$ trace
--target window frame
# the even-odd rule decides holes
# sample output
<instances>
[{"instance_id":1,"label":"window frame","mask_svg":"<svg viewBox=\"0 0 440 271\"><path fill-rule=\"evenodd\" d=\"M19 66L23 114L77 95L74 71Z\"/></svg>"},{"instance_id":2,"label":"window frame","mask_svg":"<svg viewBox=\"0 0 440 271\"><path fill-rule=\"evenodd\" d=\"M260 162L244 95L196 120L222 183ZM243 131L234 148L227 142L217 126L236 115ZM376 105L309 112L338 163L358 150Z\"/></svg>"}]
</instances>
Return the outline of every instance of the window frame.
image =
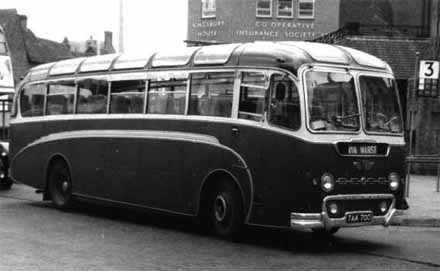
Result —
<instances>
[{"instance_id":1,"label":"window frame","mask_svg":"<svg viewBox=\"0 0 440 271\"><path fill-rule=\"evenodd\" d=\"M294 11L293 0L278 0L277 3L277 18L283 18L290 19L294 18ZM282 1L290 1L291 6L291 10L290 11L291 15L287 16L285 15L280 15L280 2Z\"/></svg>"},{"instance_id":2,"label":"window frame","mask_svg":"<svg viewBox=\"0 0 440 271\"><path fill-rule=\"evenodd\" d=\"M76 78L75 82L76 86L75 102L74 107L74 114L77 115L84 115L91 114L95 115L102 114L109 114L109 106L110 96L109 98L110 92L111 82L108 77L109 76L93 76L91 77L80 77ZM96 113L90 112L78 112L80 88L80 84L79 83L87 80L106 81L107 85L106 103L106 108L105 112Z\"/></svg>"},{"instance_id":3,"label":"window frame","mask_svg":"<svg viewBox=\"0 0 440 271\"><path fill-rule=\"evenodd\" d=\"M157 73L153 73L148 76L146 83L146 90L145 94L146 96L144 100L144 114L149 115L175 115L182 116L187 115L188 106L188 82L190 79L187 73L186 72L186 76L180 77L181 76L171 77L173 72L166 72L162 74L159 72ZM149 110L151 103L150 95L152 87L152 81L157 82L168 82L173 81L170 79L173 79L177 81L186 81L184 84L185 88L184 92L185 96L185 105L182 113L155 113L149 112ZM169 78L165 78L165 79L163 75L167 75L168 73L170 76ZM167 103L168 101L168 96L167 98ZM164 79L164 80L160 80L160 79ZM167 87L169 86L164 86Z\"/></svg>"},{"instance_id":4,"label":"window frame","mask_svg":"<svg viewBox=\"0 0 440 271\"><path fill-rule=\"evenodd\" d=\"M223 70L219 69L221 70L204 70L191 72L188 79L188 84L187 102L187 106L186 115L191 116L209 117L228 118L230 119L235 118L236 115L234 109L234 102L236 98L235 96L236 90L236 71L235 69L227 70ZM219 73L224 73L222 74L228 73L232 74L232 85L231 106L230 113L228 116L210 115L194 114L190 114L190 110L191 96L192 91L191 87L193 83L193 75L196 74L221 74Z\"/></svg>"},{"instance_id":5,"label":"window frame","mask_svg":"<svg viewBox=\"0 0 440 271\"><path fill-rule=\"evenodd\" d=\"M268 105L266 107L266 113L265 111L266 119L267 123L272 126L275 127L288 130L291 131L296 131L300 130L303 124L303 114L301 98L301 90L300 92L298 81L293 77L289 74L284 72L278 71L276 71L269 74L269 90L267 101ZM288 79L294 84L296 89L296 94L298 95L299 117L299 125L298 127L294 129L289 127L274 123L271 120L271 112L270 107L272 103L273 94L271 90L272 84L272 77L277 75L281 75L284 76Z\"/></svg>"},{"instance_id":6,"label":"window frame","mask_svg":"<svg viewBox=\"0 0 440 271\"><path fill-rule=\"evenodd\" d=\"M305 123L307 130L313 134L348 134L359 135L363 130L363 118L358 86L357 74L352 71L348 71L342 67L334 67L328 68L320 66L309 68L302 71L302 84L304 99L304 105ZM334 130L328 130L322 131L313 129L310 125L309 97L308 93L307 84L307 79L306 74L309 72L323 72L342 73L349 74L353 77L354 81L355 95L357 105L357 109L359 114L359 129L351 131L349 130L340 131Z\"/></svg>"},{"instance_id":7,"label":"window frame","mask_svg":"<svg viewBox=\"0 0 440 271\"><path fill-rule=\"evenodd\" d=\"M405 121L403 117L403 110L401 102L399 98L399 93L396 80L392 75L383 73L377 73L370 71L360 71L356 73L356 81L359 94L359 99L361 118L362 118L361 123L362 128L363 132L367 135L390 136L400 136L404 135L405 131ZM394 89L394 93L397 98L397 102L399 110L400 123L401 127L401 132L397 133L372 131L366 129L366 123L367 119L366 112L364 112L364 105L363 101L364 97L363 92L361 88L360 81L361 76L382 78L389 79L393 80L395 85Z\"/></svg>"},{"instance_id":8,"label":"window frame","mask_svg":"<svg viewBox=\"0 0 440 271\"><path fill-rule=\"evenodd\" d=\"M19 90L19 94L17 96L17 113L16 115L21 117L22 118L29 118L42 117L46 115L46 106L48 90L48 82L45 82L38 81L30 83L24 86ZM33 116L24 116L22 113L22 105L21 101L23 94L25 90L36 85L40 85L45 88L44 89L44 95L43 100L42 113L41 115Z\"/></svg>"},{"instance_id":9,"label":"window frame","mask_svg":"<svg viewBox=\"0 0 440 271\"><path fill-rule=\"evenodd\" d=\"M44 107L44 116L54 116L67 115L71 115L76 114L76 104L78 91L78 87L77 80L70 78L65 78L65 79L50 81L45 82L46 86L45 104ZM66 81L70 81L74 84L73 101L73 105L72 111L71 113L63 114L48 114L48 98L50 95L50 87L51 85L55 85L64 82L68 82Z\"/></svg>"},{"instance_id":10,"label":"window frame","mask_svg":"<svg viewBox=\"0 0 440 271\"><path fill-rule=\"evenodd\" d=\"M237 71L237 89L235 90L236 96L233 97L236 99L236 115L235 115L237 119L246 120L259 123L267 123L267 105L268 99L267 95L270 87L270 78L274 71L263 69L241 69ZM265 90L264 102L263 107L262 114L243 111L240 110L241 94L242 86L256 88ZM262 73L268 80L265 86L261 86L243 83L243 75L246 73L254 73ZM254 117L260 117L261 114L261 120L248 119L240 117L240 113Z\"/></svg>"},{"instance_id":11,"label":"window frame","mask_svg":"<svg viewBox=\"0 0 440 271\"><path fill-rule=\"evenodd\" d=\"M273 0L256 0L256 17L259 18L271 18L272 16ZM260 1L269 2L269 6L270 4L268 11L269 9L269 15L261 14L259 14L259 11L264 10L262 11L267 11L267 9L259 9L258 4Z\"/></svg>"},{"instance_id":12,"label":"window frame","mask_svg":"<svg viewBox=\"0 0 440 271\"><path fill-rule=\"evenodd\" d=\"M201 18L204 19L209 19L216 18L216 0L201 0ZM206 4L206 8L205 6Z\"/></svg>"},{"instance_id":13,"label":"window frame","mask_svg":"<svg viewBox=\"0 0 440 271\"><path fill-rule=\"evenodd\" d=\"M298 18L301 19L314 19L315 17L315 0L299 0L298 3ZM312 10L311 8L312 14L310 15L301 15L301 10L302 12L301 5L303 3L311 3L312 5Z\"/></svg>"},{"instance_id":14,"label":"window frame","mask_svg":"<svg viewBox=\"0 0 440 271\"><path fill-rule=\"evenodd\" d=\"M148 83L149 81L144 78L140 78L138 79L128 79L114 80L108 81L109 85L108 107L107 110L108 114L112 115L119 114L131 114L129 115L136 114L146 114L147 102L146 98L147 98L148 87ZM143 92L139 92L140 95L141 93L143 97L142 112L139 112L117 113L112 112L112 94L113 96L112 88L114 83L117 82L126 82L129 81L135 81L144 82L144 85ZM116 92L119 93L124 93L122 92Z\"/></svg>"}]
</instances>

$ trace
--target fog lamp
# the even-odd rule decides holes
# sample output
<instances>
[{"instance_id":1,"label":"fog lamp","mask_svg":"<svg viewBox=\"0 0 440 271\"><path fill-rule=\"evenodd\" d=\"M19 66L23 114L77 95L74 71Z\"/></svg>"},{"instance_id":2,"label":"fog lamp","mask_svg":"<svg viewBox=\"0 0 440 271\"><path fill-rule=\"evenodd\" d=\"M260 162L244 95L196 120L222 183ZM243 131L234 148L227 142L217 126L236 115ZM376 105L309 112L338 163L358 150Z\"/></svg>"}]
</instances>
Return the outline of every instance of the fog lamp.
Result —
<instances>
[{"instance_id":1,"label":"fog lamp","mask_svg":"<svg viewBox=\"0 0 440 271\"><path fill-rule=\"evenodd\" d=\"M381 203L380 201L379 208L379 209L381 213L385 213L386 212L388 208L388 204L384 201L382 201Z\"/></svg>"},{"instance_id":2,"label":"fog lamp","mask_svg":"<svg viewBox=\"0 0 440 271\"><path fill-rule=\"evenodd\" d=\"M338 213L338 207L336 203L331 203L329 206L329 212L334 215Z\"/></svg>"},{"instance_id":3,"label":"fog lamp","mask_svg":"<svg viewBox=\"0 0 440 271\"><path fill-rule=\"evenodd\" d=\"M323 190L323 191L328 193L334 189L335 183L333 175L329 173L324 173L321 178L321 187Z\"/></svg>"},{"instance_id":4,"label":"fog lamp","mask_svg":"<svg viewBox=\"0 0 440 271\"><path fill-rule=\"evenodd\" d=\"M390 173L388 177L389 185L389 187L391 191L395 191L399 188L400 178L398 174L394 172L392 173Z\"/></svg>"}]
</instances>

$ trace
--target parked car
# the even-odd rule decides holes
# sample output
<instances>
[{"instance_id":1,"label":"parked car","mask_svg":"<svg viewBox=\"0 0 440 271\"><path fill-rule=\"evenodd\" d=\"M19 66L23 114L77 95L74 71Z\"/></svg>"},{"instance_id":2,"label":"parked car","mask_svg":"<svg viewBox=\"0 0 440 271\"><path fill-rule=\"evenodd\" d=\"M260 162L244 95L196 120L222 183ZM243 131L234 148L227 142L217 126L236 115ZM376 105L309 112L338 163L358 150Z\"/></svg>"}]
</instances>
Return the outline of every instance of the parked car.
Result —
<instances>
[{"instance_id":1,"label":"parked car","mask_svg":"<svg viewBox=\"0 0 440 271\"><path fill-rule=\"evenodd\" d=\"M9 176L9 144L8 142L0 141L0 190L5 190L10 189L13 183L12 179Z\"/></svg>"}]
</instances>

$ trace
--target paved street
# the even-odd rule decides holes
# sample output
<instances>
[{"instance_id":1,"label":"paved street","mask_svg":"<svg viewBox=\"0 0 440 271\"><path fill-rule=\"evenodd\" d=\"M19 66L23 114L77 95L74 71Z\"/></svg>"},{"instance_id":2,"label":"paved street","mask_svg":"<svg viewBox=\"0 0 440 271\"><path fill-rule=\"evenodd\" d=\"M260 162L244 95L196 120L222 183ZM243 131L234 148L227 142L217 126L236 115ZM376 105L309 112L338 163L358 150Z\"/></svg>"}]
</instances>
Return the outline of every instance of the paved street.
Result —
<instances>
[{"instance_id":1,"label":"paved street","mask_svg":"<svg viewBox=\"0 0 440 271\"><path fill-rule=\"evenodd\" d=\"M195 230L192 222L182 218L168 217L147 214L143 212L90 204L82 204L70 213L62 212L55 209L48 203L40 201L42 195L36 195L28 186L16 185L9 191L0 191L0 271L47 270L439 270L440 264L438 253L440 249L440 228L393 227L389 228L376 227L370 228L345 229L336 234L334 240L320 240L308 233L295 234L283 231L252 228L248 228L243 241L237 243L220 240L212 236L200 234Z\"/></svg>"}]
</instances>

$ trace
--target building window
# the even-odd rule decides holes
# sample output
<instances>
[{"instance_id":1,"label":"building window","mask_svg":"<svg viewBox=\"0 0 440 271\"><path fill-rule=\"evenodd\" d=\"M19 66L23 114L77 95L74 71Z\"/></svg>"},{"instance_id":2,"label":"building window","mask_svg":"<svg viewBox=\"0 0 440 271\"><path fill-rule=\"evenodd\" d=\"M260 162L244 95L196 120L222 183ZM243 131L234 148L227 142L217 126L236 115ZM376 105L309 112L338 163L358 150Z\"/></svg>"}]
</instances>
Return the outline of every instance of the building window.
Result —
<instances>
[{"instance_id":1,"label":"building window","mask_svg":"<svg viewBox=\"0 0 440 271\"><path fill-rule=\"evenodd\" d=\"M202 0L202 18L215 18L216 16L216 0Z\"/></svg>"},{"instance_id":2,"label":"building window","mask_svg":"<svg viewBox=\"0 0 440 271\"><path fill-rule=\"evenodd\" d=\"M314 0L299 0L299 6L298 13L299 18L314 18Z\"/></svg>"},{"instance_id":3,"label":"building window","mask_svg":"<svg viewBox=\"0 0 440 271\"><path fill-rule=\"evenodd\" d=\"M271 17L272 15L272 0L257 0L256 3L256 16L259 17Z\"/></svg>"},{"instance_id":4,"label":"building window","mask_svg":"<svg viewBox=\"0 0 440 271\"><path fill-rule=\"evenodd\" d=\"M293 0L278 0L278 10L277 8L278 13L277 16L283 18L293 18Z\"/></svg>"}]
</instances>

